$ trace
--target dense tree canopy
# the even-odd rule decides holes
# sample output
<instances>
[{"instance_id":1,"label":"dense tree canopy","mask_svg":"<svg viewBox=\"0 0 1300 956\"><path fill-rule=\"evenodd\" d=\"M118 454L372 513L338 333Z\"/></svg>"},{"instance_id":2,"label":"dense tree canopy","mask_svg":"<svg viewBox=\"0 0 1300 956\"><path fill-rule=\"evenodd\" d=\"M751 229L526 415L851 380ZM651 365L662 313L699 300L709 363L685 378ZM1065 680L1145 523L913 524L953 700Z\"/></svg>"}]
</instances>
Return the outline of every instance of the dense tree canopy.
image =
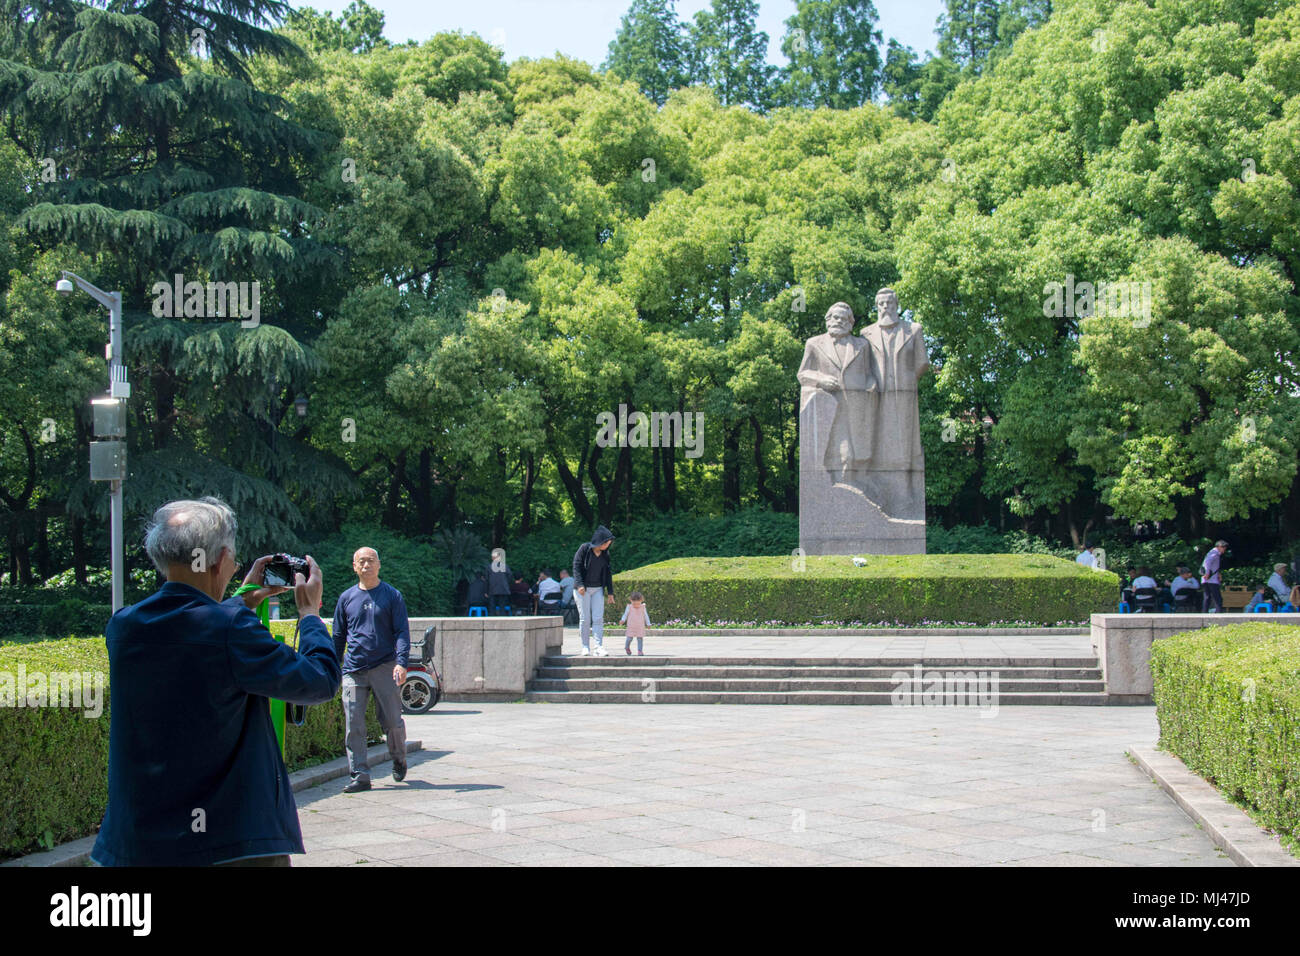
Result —
<instances>
[{"instance_id":1,"label":"dense tree canopy","mask_svg":"<svg viewBox=\"0 0 1300 956\"><path fill-rule=\"evenodd\" d=\"M86 480L88 398L104 389L104 315L83 296L54 296L60 268L124 293L130 397L129 541L165 496L218 492L239 508L246 550L296 548L348 526L377 525L411 536L467 528L492 545L567 521L617 523L663 515L798 510L798 358L831 303L844 299L867 322L877 288L889 284L925 330L934 368L921 393L930 521L1009 524L1074 541L1105 521L1175 520L1189 536L1237 526L1300 534L1300 388L1293 356L1300 336L1300 3L1284 0L1098 0L950 3L937 56L924 62L894 42L880 62L875 10L866 0L800 0L781 40L790 64L770 72L752 0L717 0L690 24L678 24L671 1L635 0L601 70L565 56L508 63L479 36L443 32L419 44L389 44L376 11L360 1L338 18L261 1L237 17L222 3L9 4L0 34L0 218L0 526L9 580L27 582L103 562L106 495ZM259 283L261 320L252 328L227 312L157 310L154 286L181 273L187 281ZM634 438L640 412L702 425L702 434L678 430L674 446L603 440L600 415L621 417Z\"/></svg>"}]
</instances>

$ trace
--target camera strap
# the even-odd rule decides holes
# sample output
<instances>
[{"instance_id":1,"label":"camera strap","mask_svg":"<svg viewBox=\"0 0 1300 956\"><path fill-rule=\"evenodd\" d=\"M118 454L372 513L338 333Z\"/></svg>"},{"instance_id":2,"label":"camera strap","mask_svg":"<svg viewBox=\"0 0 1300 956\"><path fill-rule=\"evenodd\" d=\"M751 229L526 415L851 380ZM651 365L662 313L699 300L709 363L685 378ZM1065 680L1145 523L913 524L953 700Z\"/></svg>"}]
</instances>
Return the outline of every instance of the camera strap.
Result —
<instances>
[{"instance_id":1,"label":"camera strap","mask_svg":"<svg viewBox=\"0 0 1300 956\"><path fill-rule=\"evenodd\" d=\"M284 719L296 726L301 726L305 723L306 705L284 702L285 712ZM301 619L299 618L295 623L293 646L296 652L299 645Z\"/></svg>"}]
</instances>

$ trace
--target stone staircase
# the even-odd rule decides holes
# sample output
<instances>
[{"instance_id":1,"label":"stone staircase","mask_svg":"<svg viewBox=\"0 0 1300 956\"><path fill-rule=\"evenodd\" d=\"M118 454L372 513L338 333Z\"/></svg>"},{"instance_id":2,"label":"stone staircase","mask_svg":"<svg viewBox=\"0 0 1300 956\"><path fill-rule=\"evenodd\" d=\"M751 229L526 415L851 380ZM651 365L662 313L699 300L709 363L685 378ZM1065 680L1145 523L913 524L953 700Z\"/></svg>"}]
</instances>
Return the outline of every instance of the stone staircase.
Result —
<instances>
[{"instance_id":1,"label":"stone staircase","mask_svg":"<svg viewBox=\"0 0 1300 956\"><path fill-rule=\"evenodd\" d=\"M890 659L643 657L612 656L606 657L544 656L523 697L526 701L576 703L896 704L927 705L1104 705L1107 701L1103 678L1096 657L1045 658Z\"/></svg>"}]
</instances>

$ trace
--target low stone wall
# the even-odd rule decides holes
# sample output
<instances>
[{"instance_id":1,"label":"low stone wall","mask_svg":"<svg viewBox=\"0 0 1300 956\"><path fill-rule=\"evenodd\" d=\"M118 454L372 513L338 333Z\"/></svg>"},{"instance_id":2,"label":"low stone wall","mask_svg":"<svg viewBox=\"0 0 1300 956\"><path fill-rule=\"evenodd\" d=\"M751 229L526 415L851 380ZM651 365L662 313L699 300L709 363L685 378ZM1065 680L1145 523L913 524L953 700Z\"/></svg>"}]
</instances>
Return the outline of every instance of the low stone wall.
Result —
<instances>
[{"instance_id":1,"label":"low stone wall","mask_svg":"<svg viewBox=\"0 0 1300 956\"><path fill-rule=\"evenodd\" d=\"M424 633L430 625L436 626L433 662L442 678L444 699L452 701L491 700L515 700L522 696L542 657L560 653L563 637L562 618L550 616L411 618L409 622L412 644L411 661L418 661Z\"/></svg>"},{"instance_id":2,"label":"low stone wall","mask_svg":"<svg viewBox=\"0 0 1300 956\"><path fill-rule=\"evenodd\" d=\"M1091 633L1093 649L1098 656L1110 704L1152 704L1153 682L1150 667L1151 646L1155 640L1198 628L1240 623L1264 623L1300 625L1300 613L1246 614L1211 613L1206 614L1091 614Z\"/></svg>"}]
</instances>

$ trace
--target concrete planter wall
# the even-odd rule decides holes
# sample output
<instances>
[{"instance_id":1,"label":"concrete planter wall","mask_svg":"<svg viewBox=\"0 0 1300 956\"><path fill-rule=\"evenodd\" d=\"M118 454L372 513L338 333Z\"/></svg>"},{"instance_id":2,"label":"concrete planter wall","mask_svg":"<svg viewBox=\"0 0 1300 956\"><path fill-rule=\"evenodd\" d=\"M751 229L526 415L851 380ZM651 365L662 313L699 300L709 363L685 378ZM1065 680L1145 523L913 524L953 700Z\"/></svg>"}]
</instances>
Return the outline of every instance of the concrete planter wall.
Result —
<instances>
[{"instance_id":1,"label":"concrete planter wall","mask_svg":"<svg viewBox=\"0 0 1300 956\"><path fill-rule=\"evenodd\" d=\"M542 657L559 653L563 638L562 618L551 616L412 618L409 623L413 646L411 661L418 661L418 643L429 625L437 626L433 662L442 677L444 697L448 700L515 700L522 696Z\"/></svg>"},{"instance_id":2,"label":"concrete planter wall","mask_svg":"<svg viewBox=\"0 0 1300 956\"><path fill-rule=\"evenodd\" d=\"M1127 704L1152 704L1153 682L1150 666L1151 646L1154 640L1202 627L1212 627L1243 623L1260 623L1300 625L1300 613L1246 614L1091 614L1091 632L1093 649L1098 655L1110 703Z\"/></svg>"}]
</instances>

